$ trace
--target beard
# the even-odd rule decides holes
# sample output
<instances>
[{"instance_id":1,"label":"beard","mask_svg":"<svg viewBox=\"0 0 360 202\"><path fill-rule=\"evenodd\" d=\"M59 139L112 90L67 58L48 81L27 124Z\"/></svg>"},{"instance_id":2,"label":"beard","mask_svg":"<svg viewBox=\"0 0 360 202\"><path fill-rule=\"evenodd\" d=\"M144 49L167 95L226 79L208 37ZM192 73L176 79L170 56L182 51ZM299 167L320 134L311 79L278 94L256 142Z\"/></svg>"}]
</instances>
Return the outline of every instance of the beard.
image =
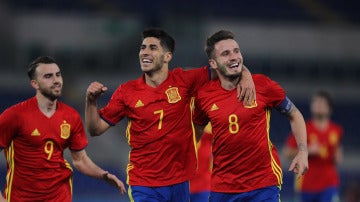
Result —
<instances>
[{"instance_id":1,"label":"beard","mask_svg":"<svg viewBox=\"0 0 360 202\"><path fill-rule=\"evenodd\" d=\"M47 88L49 89L43 88L40 87L39 90L42 95L52 101L54 101L60 97L62 92L61 93L61 88L60 91L57 93L53 92L52 89L53 88Z\"/></svg>"},{"instance_id":2,"label":"beard","mask_svg":"<svg viewBox=\"0 0 360 202\"><path fill-rule=\"evenodd\" d=\"M151 75L156 72L162 69L164 62L164 57L162 54L161 58L160 56L158 62L155 63L153 68L152 69L143 71L145 73L149 75Z\"/></svg>"},{"instance_id":3,"label":"beard","mask_svg":"<svg viewBox=\"0 0 360 202\"><path fill-rule=\"evenodd\" d=\"M217 66L218 64L218 69L221 75L225 78L230 81L235 81L233 80L241 79L242 73L243 72L241 72L234 74L230 74L228 73L225 65L222 65L218 63Z\"/></svg>"}]
</instances>

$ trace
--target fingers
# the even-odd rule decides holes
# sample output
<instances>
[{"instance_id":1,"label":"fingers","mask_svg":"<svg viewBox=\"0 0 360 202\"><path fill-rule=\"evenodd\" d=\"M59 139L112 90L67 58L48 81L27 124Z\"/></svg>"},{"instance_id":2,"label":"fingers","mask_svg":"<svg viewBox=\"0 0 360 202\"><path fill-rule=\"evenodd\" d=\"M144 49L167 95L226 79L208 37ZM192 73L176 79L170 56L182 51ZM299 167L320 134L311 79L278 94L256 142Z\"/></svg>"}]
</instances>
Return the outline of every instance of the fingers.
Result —
<instances>
[{"instance_id":1,"label":"fingers","mask_svg":"<svg viewBox=\"0 0 360 202\"><path fill-rule=\"evenodd\" d=\"M289 171L293 171L295 173L296 177L296 179L299 179L300 178L307 172L308 168L307 166L296 163L298 162L293 161L289 168Z\"/></svg>"},{"instance_id":2,"label":"fingers","mask_svg":"<svg viewBox=\"0 0 360 202\"><path fill-rule=\"evenodd\" d=\"M108 173L106 174L106 178L105 180L111 185L116 186L119 190L121 194L125 194L126 192L125 186L123 182L116 177L115 175Z\"/></svg>"},{"instance_id":3,"label":"fingers","mask_svg":"<svg viewBox=\"0 0 360 202\"><path fill-rule=\"evenodd\" d=\"M90 84L86 92L86 98L92 101L96 99L102 95L103 93L107 91L107 87L103 85L103 84L96 81Z\"/></svg>"}]
</instances>

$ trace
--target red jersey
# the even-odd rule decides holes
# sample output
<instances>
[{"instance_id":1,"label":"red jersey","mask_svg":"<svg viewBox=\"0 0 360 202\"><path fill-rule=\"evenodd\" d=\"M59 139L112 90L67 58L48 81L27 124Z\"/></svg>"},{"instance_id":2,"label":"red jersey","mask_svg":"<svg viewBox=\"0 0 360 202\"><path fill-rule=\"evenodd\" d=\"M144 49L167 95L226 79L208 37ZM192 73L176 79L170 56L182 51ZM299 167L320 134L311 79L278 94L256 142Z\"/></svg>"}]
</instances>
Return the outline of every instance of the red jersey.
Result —
<instances>
[{"instance_id":1,"label":"red jersey","mask_svg":"<svg viewBox=\"0 0 360 202\"><path fill-rule=\"evenodd\" d=\"M190 193L197 193L206 191L210 191L211 169L212 171L212 159L211 148L212 142L211 127L210 123L205 129L204 133L201 139L197 144L198 162L198 169L197 169L195 174L190 180Z\"/></svg>"},{"instance_id":2,"label":"red jersey","mask_svg":"<svg viewBox=\"0 0 360 202\"><path fill-rule=\"evenodd\" d=\"M5 196L8 201L32 201L36 200L41 201L71 201L71 183L72 169L69 163L64 159L63 154L64 150L69 147L72 150L81 150L85 148L88 143L81 118L76 110L57 100L56 112L49 118L44 115L39 109L36 96L9 108L0 115L0 147L5 149L5 155L7 162L8 169L6 178L7 182L5 192ZM64 193L65 189L68 192Z\"/></svg>"},{"instance_id":3,"label":"red jersey","mask_svg":"<svg viewBox=\"0 0 360 202\"><path fill-rule=\"evenodd\" d=\"M306 122L307 138L308 145L316 143L320 145L320 155L309 155L308 161L309 163L309 169L300 181L296 181L296 188L302 191L313 192L318 192L330 187L339 187L339 178L336 166L335 157L335 151L340 145L343 133L343 130L341 126L332 122L329 123L328 127L324 130L318 130L315 126L312 120ZM291 133L287 141L287 145L292 148L296 149L297 145L294 137Z\"/></svg>"},{"instance_id":4,"label":"red jersey","mask_svg":"<svg viewBox=\"0 0 360 202\"><path fill-rule=\"evenodd\" d=\"M196 164L195 145L191 119L192 114L190 108L191 97L197 89L209 80L209 73L206 67L189 70L184 70L177 68L168 72L168 77L162 84L155 88L151 87L145 83L144 76L136 80L130 81L120 86L114 93L108 104L100 110L101 117L111 125L113 125L120 121L123 117L128 117L128 126L126 132L127 139L131 150L129 155L128 174L128 185L151 186L151 187L162 186L166 186L183 182L189 179L196 169Z\"/></svg>"},{"instance_id":5,"label":"red jersey","mask_svg":"<svg viewBox=\"0 0 360 202\"><path fill-rule=\"evenodd\" d=\"M279 186L282 182L282 172L279 158L275 147L271 142L269 133L271 108L277 107L286 97L283 89L275 82L263 75L253 75L253 79L256 89L256 103L250 107L244 107L243 102L238 102L236 89L228 91L222 88L219 80L211 81L204 85L198 93L196 99L194 123L204 126L209 120L212 126L213 140L212 151L213 149L213 169L211 181L211 191L215 192L232 193L242 193L269 186Z\"/></svg>"}]
</instances>

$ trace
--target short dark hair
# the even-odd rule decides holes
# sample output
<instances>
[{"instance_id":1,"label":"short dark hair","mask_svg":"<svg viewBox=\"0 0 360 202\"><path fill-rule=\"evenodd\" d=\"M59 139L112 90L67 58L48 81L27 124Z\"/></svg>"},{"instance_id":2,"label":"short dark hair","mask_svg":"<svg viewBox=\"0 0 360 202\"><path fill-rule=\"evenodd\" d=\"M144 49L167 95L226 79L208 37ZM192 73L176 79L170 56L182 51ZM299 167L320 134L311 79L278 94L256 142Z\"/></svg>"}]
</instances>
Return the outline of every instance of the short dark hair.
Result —
<instances>
[{"instance_id":1,"label":"short dark hair","mask_svg":"<svg viewBox=\"0 0 360 202\"><path fill-rule=\"evenodd\" d=\"M56 63L55 59L49 56L39 56L29 64L28 71L27 73L30 80L33 80L35 77L36 68L42 63L43 64L51 64Z\"/></svg>"},{"instance_id":2,"label":"short dark hair","mask_svg":"<svg viewBox=\"0 0 360 202\"><path fill-rule=\"evenodd\" d=\"M213 58L214 55L213 54L214 48L216 43L223 40L230 39L234 39L235 37L235 35L230 31L225 30L221 30L208 37L206 42L205 51L208 57L209 58Z\"/></svg>"},{"instance_id":3,"label":"short dark hair","mask_svg":"<svg viewBox=\"0 0 360 202\"><path fill-rule=\"evenodd\" d=\"M172 53L174 53L175 49L175 41L173 37L171 36L165 31L161 29L157 28L152 28L144 30L142 34L143 38L144 39L148 37L154 37L160 40L160 44L163 48Z\"/></svg>"},{"instance_id":4,"label":"short dark hair","mask_svg":"<svg viewBox=\"0 0 360 202\"><path fill-rule=\"evenodd\" d=\"M333 100L331 94L327 91L323 90L319 90L317 91L313 94L313 98L318 97L322 98L326 100L330 109L332 110L334 105Z\"/></svg>"}]
</instances>

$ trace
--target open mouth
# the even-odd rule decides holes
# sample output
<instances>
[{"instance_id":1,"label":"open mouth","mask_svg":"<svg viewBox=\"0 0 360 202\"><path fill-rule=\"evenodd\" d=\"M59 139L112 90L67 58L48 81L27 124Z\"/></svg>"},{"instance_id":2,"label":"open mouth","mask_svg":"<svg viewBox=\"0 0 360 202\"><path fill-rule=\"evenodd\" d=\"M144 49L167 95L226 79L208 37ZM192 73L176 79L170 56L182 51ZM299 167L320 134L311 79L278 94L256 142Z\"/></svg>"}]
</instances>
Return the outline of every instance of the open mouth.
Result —
<instances>
[{"instance_id":1,"label":"open mouth","mask_svg":"<svg viewBox=\"0 0 360 202\"><path fill-rule=\"evenodd\" d=\"M239 67L239 63L233 63L229 65L230 70L231 69L235 69Z\"/></svg>"},{"instance_id":2,"label":"open mouth","mask_svg":"<svg viewBox=\"0 0 360 202\"><path fill-rule=\"evenodd\" d=\"M153 62L153 60L144 58L140 61L142 61L142 63L147 64L149 64Z\"/></svg>"}]
</instances>

